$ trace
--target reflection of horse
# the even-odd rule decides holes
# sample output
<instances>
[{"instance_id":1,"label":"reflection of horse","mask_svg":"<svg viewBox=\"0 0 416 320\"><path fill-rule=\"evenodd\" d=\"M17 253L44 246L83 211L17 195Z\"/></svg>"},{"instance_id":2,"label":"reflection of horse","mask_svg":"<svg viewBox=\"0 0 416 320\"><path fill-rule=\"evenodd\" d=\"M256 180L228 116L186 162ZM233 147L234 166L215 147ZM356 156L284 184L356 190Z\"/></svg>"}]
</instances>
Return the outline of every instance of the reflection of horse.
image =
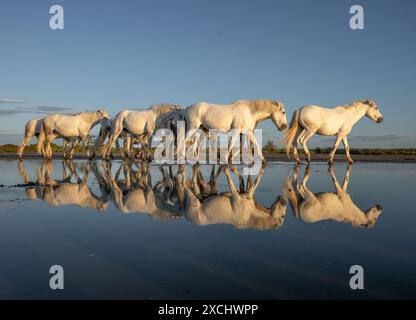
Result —
<instances>
[{"instance_id":1,"label":"reflection of horse","mask_svg":"<svg viewBox=\"0 0 416 320\"><path fill-rule=\"evenodd\" d=\"M286 142L286 151L289 155L292 146L294 158L297 163L301 162L298 155L297 144L300 143L307 157L307 162L310 163L311 159L310 153L307 147L308 140L315 134L326 136L337 136L332 150L329 156L329 164L333 163L333 158L338 147L341 141L343 142L349 163L353 163L349 150L349 146L347 138L352 129L353 125L363 117L366 116L376 122L381 123L383 119L381 114L375 102L370 100L364 101L354 101L351 105L343 106L338 106L332 109L323 108L318 106L311 105L305 106L295 111L292 118L290 127L283 138Z\"/></svg>"},{"instance_id":2,"label":"reflection of horse","mask_svg":"<svg viewBox=\"0 0 416 320\"><path fill-rule=\"evenodd\" d=\"M202 177L198 173L194 173L192 189L188 186L184 178L183 185L186 197L184 208L185 208L184 214L186 218L199 225L222 224L230 224L238 228L252 228L262 230L276 228L283 224L286 208L286 202L283 197L278 197L270 209L262 206L255 200L254 195L264 171L262 170L253 183L248 183L247 189L241 192L242 187L240 184L240 193L237 189L231 177L228 167L224 167L223 170L226 176L230 192L218 193L212 193L203 197L198 193L200 189L196 181ZM185 171L180 169L181 174L185 176ZM218 175L212 175L216 181Z\"/></svg>"},{"instance_id":3,"label":"reflection of horse","mask_svg":"<svg viewBox=\"0 0 416 320\"><path fill-rule=\"evenodd\" d=\"M329 174L337 191L334 193L330 192L316 193L311 192L306 185L310 175L310 167L306 166L305 173L302 182L298 186L298 167L295 166L293 182L290 181L289 174L287 177L285 191L287 198L288 196L294 215L305 222L312 223L323 220L334 220L338 222L348 223L354 226L371 228L376 222L378 217L381 213L382 209L381 205L376 205L364 212L355 205L347 191L351 167L348 165L342 187L338 182L331 166L329 168Z\"/></svg>"},{"instance_id":4,"label":"reflection of horse","mask_svg":"<svg viewBox=\"0 0 416 320\"><path fill-rule=\"evenodd\" d=\"M173 210L158 197L152 185L148 164L143 162L137 171L133 169L131 163L123 163L118 170L114 178L112 175L110 163L104 164L106 177L111 187L114 203L118 210L124 213L143 213L153 217L165 220L177 218L179 214ZM124 175L124 180L120 179L120 175L121 169L123 169Z\"/></svg>"},{"instance_id":5,"label":"reflection of horse","mask_svg":"<svg viewBox=\"0 0 416 320\"><path fill-rule=\"evenodd\" d=\"M37 172L38 178L36 183L32 183L23 166L22 161L18 164L21 175L25 184L35 184L26 189L26 193L29 199L33 200L40 199L52 206L75 205L84 208L92 208L100 211L108 209L109 200L98 198L88 186L87 182L89 171L89 167L88 162L84 168L84 174L82 180L79 176L73 162L62 161L62 179L58 180L54 179L51 174L51 160L45 160L38 168ZM99 181L98 173L93 162L93 170ZM76 178L76 183L71 182L72 178ZM67 174L67 168L70 172L70 175ZM45 169L45 173L43 175L43 169Z\"/></svg>"}]
</instances>

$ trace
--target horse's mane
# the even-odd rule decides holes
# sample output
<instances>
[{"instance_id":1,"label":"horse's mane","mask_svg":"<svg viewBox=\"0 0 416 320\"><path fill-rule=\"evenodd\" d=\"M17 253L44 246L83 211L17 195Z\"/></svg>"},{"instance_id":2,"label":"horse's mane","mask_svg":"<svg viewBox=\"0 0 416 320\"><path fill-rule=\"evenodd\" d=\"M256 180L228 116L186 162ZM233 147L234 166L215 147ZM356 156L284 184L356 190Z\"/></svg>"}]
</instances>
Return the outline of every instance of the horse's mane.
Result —
<instances>
[{"instance_id":1,"label":"horse's mane","mask_svg":"<svg viewBox=\"0 0 416 320\"><path fill-rule=\"evenodd\" d=\"M238 100L234 102L234 104L239 105L247 105L250 109L253 112L264 111L272 113L273 112L280 109L280 107L277 102L271 100L263 99L260 99L256 100Z\"/></svg>"},{"instance_id":2,"label":"horse's mane","mask_svg":"<svg viewBox=\"0 0 416 320\"><path fill-rule=\"evenodd\" d=\"M258 230L266 230L274 228L278 226L278 224L276 220L272 217L267 215L263 217L250 216L248 222L248 227L251 228Z\"/></svg>"},{"instance_id":3,"label":"horse's mane","mask_svg":"<svg viewBox=\"0 0 416 320\"><path fill-rule=\"evenodd\" d=\"M90 113L94 113L98 111L85 111L83 112L79 112L70 114L68 115L77 116L81 114Z\"/></svg>"},{"instance_id":4,"label":"horse's mane","mask_svg":"<svg viewBox=\"0 0 416 320\"><path fill-rule=\"evenodd\" d=\"M181 106L173 104L157 104L149 107L148 110L153 110L162 113L168 112L173 110L177 110L181 109Z\"/></svg>"},{"instance_id":5,"label":"horse's mane","mask_svg":"<svg viewBox=\"0 0 416 320\"><path fill-rule=\"evenodd\" d=\"M363 104L367 105L371 107L374 103L372 100L355 100L357 101L353 101L351 104L347 105L341 106L342 107L345 109L349 109L350 108L355 107L359 104Z\"/></svg>"}]
</instances>

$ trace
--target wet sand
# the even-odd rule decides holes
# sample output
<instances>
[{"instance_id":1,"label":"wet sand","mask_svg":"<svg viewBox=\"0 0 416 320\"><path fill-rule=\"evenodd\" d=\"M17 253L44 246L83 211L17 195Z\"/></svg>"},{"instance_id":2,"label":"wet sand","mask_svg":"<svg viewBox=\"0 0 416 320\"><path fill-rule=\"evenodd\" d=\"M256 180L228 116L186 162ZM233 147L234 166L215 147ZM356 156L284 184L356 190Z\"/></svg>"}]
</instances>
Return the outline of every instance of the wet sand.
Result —
<instances>
[{"instance_id":1,"label":"wet sand","mask_svg":"<svg viewBox=\"0 0 416 320\"><path fill-rule=\"evenodd\" d=\"M378 163L416 163L416 155L352 155L352 157L355 162ZM289 160L285 154L278 154L274 155L264 155L268 161L293 162L293 160ZM312 154L312 162L326 162L329 155L323 154ZM17 155L12 153L0 153L0 159L18 159ZM334 162L346 162L346 156L342 154L337 154L334 158ZM25 153L24 156L25 159L37 159L42 158L35 153ZM87 159L87 156L83 153L77 153L74 155L74 159ZM54 153L54 159L63 159L62 153ZM114 159L121 159L118 155L114 155ZM302 161L305 159L301 157Z\"/></svg>"}]
</instances>

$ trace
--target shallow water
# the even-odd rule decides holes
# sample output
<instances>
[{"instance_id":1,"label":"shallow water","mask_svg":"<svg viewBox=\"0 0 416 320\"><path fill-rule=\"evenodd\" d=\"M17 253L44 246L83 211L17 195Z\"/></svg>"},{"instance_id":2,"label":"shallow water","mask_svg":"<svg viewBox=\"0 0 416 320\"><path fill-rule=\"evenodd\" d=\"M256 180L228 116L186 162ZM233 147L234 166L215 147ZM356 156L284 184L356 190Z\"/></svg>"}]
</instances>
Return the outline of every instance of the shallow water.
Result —
<instances>
[{"instance_id":1,"label":"shallow water","mask_svg":"<svg viewBox=\"0 0 416 320\"><path fill-rule=\"evenodd\" d=\"M215 190L204 189L200 192L179 175L176 181L177 166L172 166L172 177L165 166L165 180L159 166L124 166L115 160L110 168L101 162L89 164L85 161L44 163L40 160L15 161L1 160L0 165L1 178L0 199L0 298L129 298L152 299L210 298L259 299L294 298L416 298L416 243L414 233L416 217L413 205L416 164L354 164L348 173L345 164L335 164L331 173L326 164L313 164L308 173L305 166L298 167L298 188L294 182L294 166L287 163L270 163L255 185L255 175L251 184L244 175L244 189L240 190L236 174L228 170L232 182L228 181L225 173L220 169ZM56 264L64 267L66 289L53 291L49 287L49 267ZM349 268L358 264L364 268L364 290L351 290ZM349 177L347 192L336 191L335 183L342 187L346 173ZM206 182L210 179L211 166L205 165L200 168ZM192 178L192 167L186 167L187 177ZM305 174L310 177L302 187L301 183ZM249 191L254 191L254 197L250 199ZM371 213L364 213L372 207Z\"/></svg>"}]
</instances>

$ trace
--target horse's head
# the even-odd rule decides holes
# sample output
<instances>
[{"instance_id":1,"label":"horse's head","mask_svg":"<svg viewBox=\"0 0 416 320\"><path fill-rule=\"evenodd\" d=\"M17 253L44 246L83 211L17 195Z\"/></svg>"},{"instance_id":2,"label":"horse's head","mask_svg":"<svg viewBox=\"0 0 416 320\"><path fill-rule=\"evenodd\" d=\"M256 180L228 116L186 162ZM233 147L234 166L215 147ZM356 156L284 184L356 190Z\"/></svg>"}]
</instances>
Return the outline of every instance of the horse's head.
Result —
<instances>
[{"instance_id":1,"label":"horse's head","mask_svg":"<svg viewBox=\"0 0 416 320\"><path fill-rule=\"evenodd\" d=\"M369 118L374 121L378 123L380 123L383 121L383 117L377 106L375 102L371 100L366 100L362 103L369 107L367 112L366 115Z\"/></svg>"},{"instance_id":2,"label":"horse's head","mask_svg":"<svg viewBox=\"0 0 416 320\"><path fill-rule=\"evenodd\" d=\"M375 205L366 212L367 222L364 226L367 228L371 228L377 221L377 220L383 209L381 205Z\"/></svg>"},{"instance_id":3,"label":"horse's head","mask_svg":"<svg viewBox=\"0 0 416 320\"><path fill-rule=\"evenodd\" d=\"M270 214L271 214L272 217L276 219L277 226L281 226L283 223L285 216L286 211L287 203L286 199L282 196L279 196L273 205L272 205Z\"/></svg>"},{"instance_id":4,"label":"horse's head","mask_svg":"<svg viewBox=\"0 0 416 320\"><path fill-rule=\"evenodd\" d=\"M285 109L283 104L279 101L275 100L276 101L272 101L273 106L273 110L271 114L271 118L273 122L278 129L280 131L281 131L287 128L287 122Z\"/></svg>"},{"instance_id":5,"label":"horse's head","mask_svg":"<svg viewBox=\"0 0 416 320\"><path fill-rule=\"evenodd\" d=\"M99 119L110 119L108 112L104 110L100 109L96 111Z\"/></svg>"}]
</instances>

